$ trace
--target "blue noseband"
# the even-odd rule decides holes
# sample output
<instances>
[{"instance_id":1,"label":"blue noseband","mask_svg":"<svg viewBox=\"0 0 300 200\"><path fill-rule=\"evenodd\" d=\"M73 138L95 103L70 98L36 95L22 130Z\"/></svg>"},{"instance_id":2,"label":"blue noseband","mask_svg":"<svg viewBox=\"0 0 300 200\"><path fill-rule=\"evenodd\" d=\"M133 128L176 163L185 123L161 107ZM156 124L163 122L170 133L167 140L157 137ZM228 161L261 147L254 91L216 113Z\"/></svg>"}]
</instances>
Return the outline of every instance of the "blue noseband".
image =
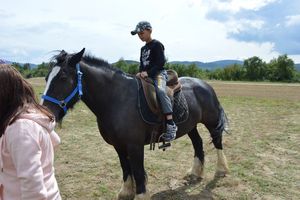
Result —
<instances>
[{"instance_id":1,"label":"blue noseband","mask_svg":"<svg viewBox=\"0 0 300 200\"><path fill-rule=\"evenodd\" d=\"M83 73L80 70L80 65L78 62L76 65L78 79L76 88L74 89L70 95L63 100L58 100L55 98L45 95L41 96L43 97L41 98L49 101L58 105L63 109L66 114L67 111L67 106L68 102L76 95L77 91L78 93L79 100L83 94L82 89L82 77Z\"/></svg>"}]
</instances>

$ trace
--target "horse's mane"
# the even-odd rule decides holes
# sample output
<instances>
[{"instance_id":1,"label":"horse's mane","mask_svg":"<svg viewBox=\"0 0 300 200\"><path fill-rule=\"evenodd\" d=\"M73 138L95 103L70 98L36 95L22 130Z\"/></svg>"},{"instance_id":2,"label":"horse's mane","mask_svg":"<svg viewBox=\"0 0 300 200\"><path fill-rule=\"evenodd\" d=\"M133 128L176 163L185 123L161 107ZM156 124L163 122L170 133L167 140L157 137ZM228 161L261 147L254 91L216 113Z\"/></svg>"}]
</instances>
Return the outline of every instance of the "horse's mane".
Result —
<instances>
[{"instance_id":1,"label":"horse's mane","mask_svg":"<svg viewBox=\"0 0 300 200\"><path fill-rule=\"evenodd\" d=\"M95 67L97 68L101 68L108 69L108 70L123 74L124 72L118 68L115 67L110 64L106 61L100 58L95 57L87 54L82 57L82 59L85 63Z\"/></svg>"},{"instance_id":2,"label":"horse's mane","mask_svg":"<svg viewBox=\"0 0 300 200\"><path fill-rule=\"evenodd\" d=\"M82 61L83 61L87 64L93 67L104 69L104 70L109 71L116 72L116 74L124 75L127 73L124 73L121 69L117 68L110 64L106 61L104 59L98 58L94 56L87 54L86 54L82 57ZM62 62L66 62L67 58L69 54L66 51L62 50L57 52L59 52L59 53L51 58L51 61L55 60L58 62L56 63Z\"/></svg>"}]
</instances>

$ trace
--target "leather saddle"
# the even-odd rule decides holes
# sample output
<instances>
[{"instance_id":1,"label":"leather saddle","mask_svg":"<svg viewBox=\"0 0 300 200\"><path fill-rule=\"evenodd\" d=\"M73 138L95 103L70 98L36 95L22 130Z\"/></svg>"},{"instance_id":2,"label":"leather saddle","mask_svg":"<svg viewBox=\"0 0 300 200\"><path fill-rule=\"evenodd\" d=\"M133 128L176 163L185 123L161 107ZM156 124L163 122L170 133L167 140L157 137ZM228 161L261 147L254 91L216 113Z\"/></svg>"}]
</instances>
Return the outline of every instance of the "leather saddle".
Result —
<instances>
[{"instance_id":1,"label":"leather saddle","mask_svg":"<svg viewBox=\"0 0 300 200\"><path fill-rule=\"evenodd\" d=\"M152 112L153 113L158 116L161 115L161 110L156 93L156 90L154 85L153 80L147 77L148 78L137 77L140 78L145 98L149 108ZM178 80L178 75L176 71L172 70L167 70L168 79L166 84L167 86L167 94L171 100L174 98L174 94L180 91L181 91L182 86L180 82Z\"/></svg>"}]
</instances>

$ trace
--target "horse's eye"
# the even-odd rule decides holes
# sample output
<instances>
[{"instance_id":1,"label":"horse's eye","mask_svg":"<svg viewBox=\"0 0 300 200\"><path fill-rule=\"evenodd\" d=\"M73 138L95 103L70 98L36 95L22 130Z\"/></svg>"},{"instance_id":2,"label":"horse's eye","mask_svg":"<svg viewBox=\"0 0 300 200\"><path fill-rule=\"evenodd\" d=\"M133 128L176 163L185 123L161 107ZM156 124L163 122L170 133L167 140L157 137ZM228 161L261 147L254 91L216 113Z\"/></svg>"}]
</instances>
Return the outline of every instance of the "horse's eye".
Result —
<instances>
[{"instance_id":1,"label":"horse's eye","mask_svg":"<svg viewBox=\"0 0 300 200\"><path fill-rule=\"evenodd\" d=\"M59 77L61 79L67 79L67 74L63 72L62 72Z\"/></svg>"},{"instance_id":2,"label":"horse's eye","mask_svg":"<svg viewBox=\"0 0 300 200\"><path fill-rule=\"evenodd\" d=\"M59 78L62 79L67 79L68 75L68 71L66 69L62 69L60 72L60 74Z\"/></svg>"}]
</instances>

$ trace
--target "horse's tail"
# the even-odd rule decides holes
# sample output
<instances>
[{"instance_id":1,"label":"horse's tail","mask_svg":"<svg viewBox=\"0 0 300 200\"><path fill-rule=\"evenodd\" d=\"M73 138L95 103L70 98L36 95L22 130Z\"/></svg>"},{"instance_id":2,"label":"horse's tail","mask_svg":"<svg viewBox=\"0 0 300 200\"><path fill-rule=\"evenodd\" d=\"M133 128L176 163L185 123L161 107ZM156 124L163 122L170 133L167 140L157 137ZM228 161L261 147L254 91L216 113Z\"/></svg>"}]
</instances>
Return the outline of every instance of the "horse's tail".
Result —
<instances>
[{"instance_id":1,"label":"horse's tail","mask_svg":"<svg viewBox=\"0 0 300 200\"><path fill-rule=\"evenodd\" d=\"M221 106L220 104L220 111L219 116L218 125L214 128L216 132L220 133L227 132L225 133L229 134L229 122L226 114L224 110Z\"/></svg>"}]
</instances>

